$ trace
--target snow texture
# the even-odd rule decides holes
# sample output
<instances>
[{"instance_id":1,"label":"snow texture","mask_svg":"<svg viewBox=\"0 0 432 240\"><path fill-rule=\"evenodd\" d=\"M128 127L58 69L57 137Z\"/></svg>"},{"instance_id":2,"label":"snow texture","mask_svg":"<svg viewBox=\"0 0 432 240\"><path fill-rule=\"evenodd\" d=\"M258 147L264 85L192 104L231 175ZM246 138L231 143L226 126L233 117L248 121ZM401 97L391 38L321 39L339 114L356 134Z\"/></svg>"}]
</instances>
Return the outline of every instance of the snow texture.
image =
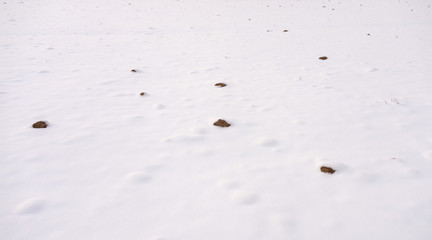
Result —
<instances>
[{"instance_id":1,"label":"snow texture","mask_svg":"<svg viewBox=\"0 0 432 240\"><path fill-rule=\"evenodd\" d=\"M335 240L432 239L432 0L426 0L129 0L2 0L0 7L0 239L65 240L86 239L245 240L330 239ZM233 125L223 128L212 124L220 118ZM31 125L39 121L49 122L47 128L34 129ZM321 165L337 170L334 174L320 172ZM219 88L215 83L226 83L227 87Z\"/></svg>"}]
</instances>

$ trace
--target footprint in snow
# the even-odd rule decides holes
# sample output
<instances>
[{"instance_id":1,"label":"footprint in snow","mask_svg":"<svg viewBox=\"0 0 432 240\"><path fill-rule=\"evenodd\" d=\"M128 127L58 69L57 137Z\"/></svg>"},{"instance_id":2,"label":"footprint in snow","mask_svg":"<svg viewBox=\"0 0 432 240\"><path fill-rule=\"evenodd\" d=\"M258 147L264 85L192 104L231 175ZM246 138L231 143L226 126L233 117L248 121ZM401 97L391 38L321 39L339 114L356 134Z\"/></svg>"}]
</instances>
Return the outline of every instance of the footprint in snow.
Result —
<instances>
[{"instance_id":1,"label":"footprint in snow","mask_svg":"<svg viewBox=\"0 0 432 240\"><path fill-rule=\"evenodd\" d=\"M295 125L304 125L305 123L305 121L297 119L293 120L290 122Z\"/></svg>"},{"instance_id":2,"label":"footprint in snow","mask_svg":"<svg viewBox=\"0 0 432 240\"><path fill-rule=\"evenodd\" d=\"M242 191L237 191L232 194L231 195L231 199L235 202L242 205L251 205L256 203L259 199L258 195L257 195L253 193Z\"/></svg>"},{"instance_id":3,"label":"footprint in snow","mask_svg":"<svg viewBox=\"0 0 432 240\"><path fill-rule=\"evenodd\" d=\"M182 142L180 143L187 142L195 142L200 141L204 138L200 135L174 135L162 140L165 142Z\"/></svg>"},{"instance_id":4,"label":"footprint in snow","mask_svg":"<svg viewBox=\"0 0 432 240\"><path fill-rule=\"evenodd\" d=\"M137 184L141 184L149 182L152 180L151 176L143 172L131 172L126 176L127 180L131 182L132 183Z\"/></svg>"},{"instance_id":5,"label":"footprint in snow","mask_svg":"<svg viewBox=\"0 0 432 240\"><path fill-rule=\"evenodd\" d=\"M221 180L217 182L217 186L227 190L230 190L235 189L239 187L239 184L235 182L228 179L224 179L222 180Z\"/></svg>"},{"instance_id":6,"label":"footprint in snow","mask_svg":"<svg viewBox=\"0 0 432 240\"><path fill-rule=\"evenodd\" d=\"M165 106L161 104L155 104L153 107L154 109L159 110L165 109Z\"/></svg>"},{"instance_id":7,"label":"footprint in snow","mask_svg":"<svg viewBox=\"0 0 432 240\"><path fill-rule=\"evenodd\" d=\"M23 202L16 207L16 213L20 215L33 214L35 214L42 211L45 207L46 205L46 201L43 200L38 198L31 198L33 199L29 199Z\"/></svg>"},{"instance_id":8,"label":"footprint in snow","mask_svg":"<svg viewBox=\"0 0 432 240\"><path fill-rule=\"evenodd\" d=\"M193 133L200 135L206 134L207 132L208 131L204 128L200 127L196 127L191 129Z\"/></svg>"},{"instance_id":9,"label":"footprint in snow","mask_svg":"<svg viewBox=\"0 0 432 240\"><path fill-rule=\"evenodd\" d=\"M275 139L263 137L264 138L259 138L255 140L256 144L264 147L273 147L277 145L278 143Z\"/></svg>"},{"instance_id":10,"label":"footprint in snow","mask_svg":"<svg viewBox=\"0 0 432 240\"><path fill-rule=\"evenodd\" d=\"M432 151L426 151L425 152L424 151L422 155L425 159L432 160Z\"/></svg>"}]
</instances>

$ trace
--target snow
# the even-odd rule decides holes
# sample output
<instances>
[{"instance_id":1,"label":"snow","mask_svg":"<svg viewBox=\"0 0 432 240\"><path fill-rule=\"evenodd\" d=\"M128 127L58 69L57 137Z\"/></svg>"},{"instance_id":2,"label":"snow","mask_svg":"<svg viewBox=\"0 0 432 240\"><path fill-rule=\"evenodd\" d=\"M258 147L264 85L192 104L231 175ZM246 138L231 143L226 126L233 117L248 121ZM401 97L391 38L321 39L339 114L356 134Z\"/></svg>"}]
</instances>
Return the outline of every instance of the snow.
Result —
<instances>
[{"instance_id":1,"label":"snow","mask_svg":"<svg viewBox=\"0 0 432 240\"><path fill-rule=\"evenodd\" d=\"M116 0L73 1L61 0L3 0L0 7L0 239L110 239L189 240L370 239L432 239L432 113L432 2L428 0L352 0L348 1L240 0L229 1L191 0ZM232 126L220 128L212 124L219 119L225 119ZM48 128L34 129L31 125L38 121L48 121ZM333 174L321 173L320 166L329 166L337 171ZM220 82L228 84L222 88L213 85Z\"/></svg>"}]
</instances>

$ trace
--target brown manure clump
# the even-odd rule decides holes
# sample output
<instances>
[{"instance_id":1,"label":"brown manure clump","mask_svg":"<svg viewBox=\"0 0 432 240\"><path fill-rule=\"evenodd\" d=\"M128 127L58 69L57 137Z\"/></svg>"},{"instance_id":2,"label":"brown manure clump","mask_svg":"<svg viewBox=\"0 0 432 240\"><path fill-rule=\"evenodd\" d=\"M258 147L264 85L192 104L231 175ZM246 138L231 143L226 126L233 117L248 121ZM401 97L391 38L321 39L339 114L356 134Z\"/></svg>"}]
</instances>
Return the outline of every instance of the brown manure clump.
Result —
<instances>
[{"instance_id":1,"label":"brown manure clump","mask_svg":"<svg viewBox=\"0 0 432 240\"><path fill-rule=\"evenodd\" d=\"M217 121L213 124L214 126L223 127L229 127L232 125L226 122L226 121L222 119L218 119L218 121Z\"/></svg>"},{"instance_id":2,"label":"brown manure clump","mask_svg":"<svg viewBox=\"0 0 432 240\"><path fill-rule=\"evenodd\" d=\"M223 83L216 83L215 86L222 87L220 88L227 86L227 84Z\"/></svg>"},{"instance_id":3,"label":"brown manure clump","mask_svg":"<svg viewBox=\"0 0 432 240\"><path fill-rule=\"evenodd\" d=\"M34 128L45 128L49 125L45 122L43 121L39 121L35 123L31 126Z\"/></svg>"},{"instance_id":4,"label":"brown manure clump","mask_svg":"<svg viewBox=\"0 0 432 240\"><path fill-rule=\"evenodd\" d=\"M321 166L320 171L321 169L321 172L332 174L335 173L336 170L332 169L331 167Z\"/></svg>"}]
</instances>

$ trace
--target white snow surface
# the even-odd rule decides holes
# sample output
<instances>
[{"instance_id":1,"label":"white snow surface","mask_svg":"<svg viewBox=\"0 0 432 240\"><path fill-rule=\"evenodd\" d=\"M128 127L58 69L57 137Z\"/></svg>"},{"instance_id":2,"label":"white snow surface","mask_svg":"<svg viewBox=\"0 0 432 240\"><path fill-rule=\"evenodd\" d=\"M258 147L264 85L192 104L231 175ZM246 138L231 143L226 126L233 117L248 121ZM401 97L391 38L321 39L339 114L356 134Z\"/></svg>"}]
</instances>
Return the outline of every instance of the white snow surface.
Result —
<instances>
[{"instance_id":1,"label":"white snow surface","mask_svg":"<svg viewBox=\"0 0 432 240\"><path fill-rule=\"evenodd\" d=\"M2 0L0 8L0 239L71 239L218 240L355 239L430 240L432 234L432 0L170 0ZM47 121L49 125L45 130L31 128L36 121ZM217 119L224 119L232 125L227 128L212 126ZM320 166L332 167L337 171L333 174L320 172ZM225 88L214 87L217 82L227 83Z\"/></svg>"}]
</instances>

